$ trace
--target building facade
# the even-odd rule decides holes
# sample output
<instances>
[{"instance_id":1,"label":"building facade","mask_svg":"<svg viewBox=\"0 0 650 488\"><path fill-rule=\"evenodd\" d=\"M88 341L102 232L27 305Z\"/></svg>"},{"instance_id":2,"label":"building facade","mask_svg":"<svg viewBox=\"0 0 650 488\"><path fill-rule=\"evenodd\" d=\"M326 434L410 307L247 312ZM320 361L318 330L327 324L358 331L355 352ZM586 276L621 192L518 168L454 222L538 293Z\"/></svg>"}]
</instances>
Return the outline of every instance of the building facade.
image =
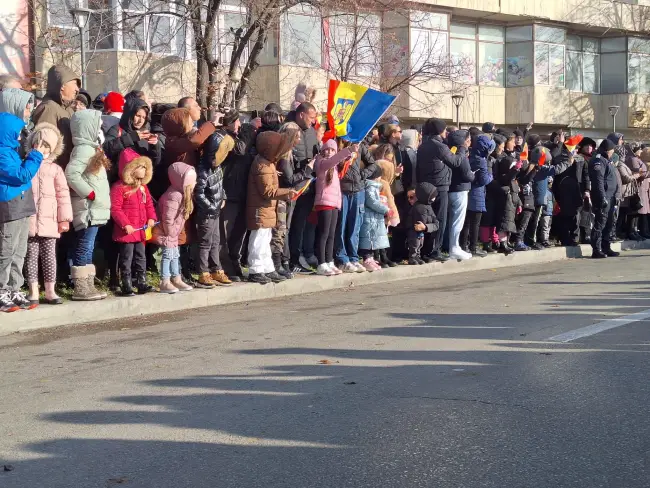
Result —
<instances>
[{"instance_id":1,"label":"building facade","mask_svg":"<svg viewBox=\"0 0 650 488\"><path fill-rule=\"evenodd\" d=\"M392 110L409 124L434 116L453 121L457 115L450 96L459 94L463 96L458 115L462 125L476 125L486 121L513 127L533 122L541 130L562 127L599 138L612 130L614 110L617 129L633 139L650 140L650 0L431 0L394 4L395 10L351 15L345 12L318 12L303 4L290 9L271 32L259 57L259 66L250 76L250 89L242 107L252 111L274 100L288 109L294 97L294 87L301 81L319 89L318 104L324 110L328 78L341 78L387 89L392 88L399 98ZM101 13L92 16L88 26L88 89L93 95L101 91L143 89L154 99L167 102L195 92L196 64L192 57L192 33L174 16L152 7L147 0L94 0L92 7ZM47 8L36 15L39 27L36 36L36 71L44 71L62 54L54 48L42 48L39 38L58 32L72 32L76 29L68 12L70 0L49 0ZM217 23L219 35L214 47L216 53L226 60L232 47L232 33L245 22L246 10L237 3L224 2ZM102 15L122 20L120 30L102 31ZM150 12L143 20L133 21L133 13ZM78 56L69 53L69 63L78 66ZM87 6L86 0L71 0L81 6Z\"/></svg>"}]
</instances>

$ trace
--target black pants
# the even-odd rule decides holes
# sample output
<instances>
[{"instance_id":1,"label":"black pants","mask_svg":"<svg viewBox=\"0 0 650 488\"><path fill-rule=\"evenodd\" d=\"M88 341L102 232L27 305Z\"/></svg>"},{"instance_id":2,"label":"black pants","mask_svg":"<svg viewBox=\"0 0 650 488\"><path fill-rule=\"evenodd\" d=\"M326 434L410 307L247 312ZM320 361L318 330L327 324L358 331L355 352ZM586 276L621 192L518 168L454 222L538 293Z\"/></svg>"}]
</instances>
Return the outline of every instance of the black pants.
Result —
<instances>
[{"instance_id":1,"label":"black pants","mask_svg":"<svg viewBox=\"0 0 650 488\"><path fill-rule=\"evenodd\" d=\"M220 249L220 260L227 275L241 275L241 261L243 244L247 230L246 223L246 206L245 202L235 202L227 201L220 215L221 236Z\"/></svg>"},{"instance_id":2,"label":"black pants","mask_svg":"<svg viewBox=\"0 0 650 488\"><path fill-rule=\"evenodd\" d=\"M448 190L439 190L437 198L432 204L432 208L439 222L439 227L437 231L425 234L424 245L422 251L424 255L440 252L444 238L448 215Z\"/></svg>"},{"instance_id":3,"label":"black pants","mask_svg":"<svg viewBox=\"0 0 650 488\"><path fill-rule=\"evenodd\" d=\"M197 217L197 233L199 244L199 272L202 273L208 272L212 273L221 269L220 256L220 219L218 215L216 216L209 216Z\"/></svg>"},{"instance_id":4,"label":"black pants","mask_svg":"<svg viewBox=\"0 0 650 488\"><path fill-rule=\"evenodd\" d=\"M131 270L134 270L136 276L144 276L146 271L146 265L145 242L138 242L136 243L119 243L119 270L122 278L131 276Z\"/></svg>"},{"instance_id":5,"label":"black pants","mask_svg":"<svg viewBox=\"0 0 650 488\"><path fill-rule=\"evenodd\" d=\"M424 237L421 232L413 230L408 230L408 248L409 258L420 258L422 249L424 242Z\"/></svg>"},{"instance_id":6,"label":"black pants","mask_svg":"<svg viewBox=\"0 0 650 488\"><path fill-rule=\"evenodd\" d=\"M466 216L460 238L460 246L464 249L468 248L472 251L476 250L478 244L479 232L482 216L482 212L477 212L467 210Z\"/></svg>"},{"instance_id":7,"label":"black pants","mask_svg":"<svg viewBox=\"0 0 650 488\"><path fill-rule=\"evenodd\" d=\"M313 207L315 197L313 193L307 193L298 198L293 211L289 233L289 241L290 261L293 265L298 263L301 252L303 236L309 215Z\"/></svg>"},{"instance_id":8,"label":"black pants","mask_svg":"<svg viewBox=\"0 0 650 488\"><path fill-rule=\"evenodd\" d=\"M334 245L336 234L336 228L338 220L339 210L335 209L333 210L323 210L318 212L318 254L317 256L319 264L334 262Z\"/></svg>"},{"instance_id":9,"label":"black pants","mask_svg":"<svg viewBox=\"0 0 650 488\"><path fill-rule=\"evenodd\" d=\"M579 242L580 238L579 227L579 223L581 208L577 208L573 213L563 212L554 217L554 220L560 240L563 245L567 245L573 242Z\"/></svg>"},{"instance_id":10,"label":"black pants","mask_svg":"<svg viewBox=\"0 0 650 488\"><path fill-rule=\"evenodd\" d=\"M402 228L391 228L391 260L397 262L401 261L408 258L409 254L409 250L407 240L407 230Z\"/></svg>"},{"instance_id":11,"label":"black pants","mask_svg":"<svg viewBox=\"0 0 650 488\"><path fill-rule=\"evenodd\" d=\"M104 255L104 260L106 268L105 273L109 275L113 283L118 283L118 270L121 269L118 265L119 250L120 246L112 238L114 223L112 219L109 219L106 225L99 228L97 239L98 244L102 248Z\"/></svg>"},{"instance_id":12,"label":"black pants","mask_svg":"<svg viewBox=\"0 0 650 488\"><path fill-rule=\"evenodd\" d=\"M623 207L619 209L618 215L616 215L615 227L617 235L622 236L626 235L628 231L627 222L628 213L629 209L627 207Z\"/></svg>"},{"instance_id":13,"label":"black pants","mask_svg":"<svg viewBox=\"0 0 650 488\"><path fill-rule=\"evenodd\" d=\"M524 209L520 215L519 214L519 219L517 227L517 232L514 234L513 239L516 243L522 242L527 228L532 216L533 216L534 211L529 209Z\"/></svg>"},{"instance_id":14,"label":"black pants","mask_svg":"<svg viewBox=\"0 0 650 488\"><path fill-rule=\"evenodd\" d=\"M593 208L594 216L594 225L591 234L591 246L594 251L609 250L612 234L612 230L615 224L615 212L616 208L615 203L615 197L611 197L608 205L605 209L595 207Z\"/></svg>"}]
</instances>

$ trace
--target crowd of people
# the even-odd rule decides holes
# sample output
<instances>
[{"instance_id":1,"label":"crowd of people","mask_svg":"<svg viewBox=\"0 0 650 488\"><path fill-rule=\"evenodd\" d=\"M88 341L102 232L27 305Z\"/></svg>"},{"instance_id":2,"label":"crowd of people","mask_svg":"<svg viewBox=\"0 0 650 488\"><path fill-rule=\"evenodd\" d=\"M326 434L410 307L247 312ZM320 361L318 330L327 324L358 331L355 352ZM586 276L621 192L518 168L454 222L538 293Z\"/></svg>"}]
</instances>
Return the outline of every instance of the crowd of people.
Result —
<instances>
[{"instance_id":1,"label":"crowd of people","mask_svg":"<svg viewBox=\"0 0 650 488\"><path fill-rule=\"evenodd\" d=\"M151 103L142 91L101 94L94 99L82 89L79 77L66 66L53 66L48 73L46 97L38 101L11 77L0 77L0 310L6 312L33 308L40 303L61 304L55 284L70 281L74 288L72 300L99 300L108 296L98 285L95 262L102 262L100 274L120 297L153 292L146 270L160 274L159 293L173 293L231 285L244 280L262 284L287 280L298 274L332 275L373 272L389 267L481 258L491 253L509 254L560 245L571 246L590 241L595 259L618 256L610 244L620 238L649 239L650 181L647 177L650 148L626 143L620 133L611 134L600 143L585 137L574 147L562 131L554 132L547 142L528 128L510 132L489 122L467 130L450 127L441 119L428 119L421 128L402 129L395 115L381 121L360 144L326 136L330 132L312 102L315 92L302 88L288 114L273 102L246 124L236 109L218 111L210 120L194 98L184 97L176 104Z\"/></svg>"}]
</instances>

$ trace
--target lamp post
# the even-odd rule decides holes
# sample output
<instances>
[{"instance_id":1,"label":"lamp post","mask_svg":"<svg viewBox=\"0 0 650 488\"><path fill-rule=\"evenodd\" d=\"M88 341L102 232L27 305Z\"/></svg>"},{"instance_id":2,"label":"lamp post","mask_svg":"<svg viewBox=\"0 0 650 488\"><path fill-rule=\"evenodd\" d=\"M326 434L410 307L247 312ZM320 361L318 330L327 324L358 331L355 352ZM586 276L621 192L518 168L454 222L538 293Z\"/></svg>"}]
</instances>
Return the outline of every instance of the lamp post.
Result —
<instances>
[{"instance_id":1,"label":"lamp post","mask_svg":"<svg viewBox=\"0 0 650 488\"><path fill-rule=\"evenodd\" d=\"M616 117L618 112L620 108L620 106L608 106L609 112L612 117L613 127L613 132L616 132Z\"/></svg>"},{"instance_id":2,"label":"lamp post","mask_svg":"<svg viewBox=\"0 0 650 488\"><path fill-rule=\"evenodd\" d=\"M74 8L70 10L75 26L79 29L80 37L81 74L83 88L87 88L86 77L86 63L85 40L85 30L89 20L92 10L85 8Z\"/></svg>"},{"instance_id":3,"label":"lamp post","mask_svg":"<svg viewBox=\"0 0 650 488\"><path fill-rule=\"evenodd\" d=\"M456 124L460 130L460 128L459 109L462 104L464 99L463 95L456 94L451 97L452 101L456 108Z\"/></svg>"}]
</instances>

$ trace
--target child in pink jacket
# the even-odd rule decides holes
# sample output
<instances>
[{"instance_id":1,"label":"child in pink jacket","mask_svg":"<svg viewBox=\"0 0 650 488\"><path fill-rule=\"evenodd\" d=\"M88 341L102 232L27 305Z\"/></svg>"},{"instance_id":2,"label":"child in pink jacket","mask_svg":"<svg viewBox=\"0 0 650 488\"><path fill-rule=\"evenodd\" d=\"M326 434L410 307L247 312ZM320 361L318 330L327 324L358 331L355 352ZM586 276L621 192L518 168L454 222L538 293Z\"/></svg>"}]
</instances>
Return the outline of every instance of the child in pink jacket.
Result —
<instances>
[{"instance_id":1,"label":"child in pink jacket","mask_svg":"<svg viewBox=\"0 0 650 488\"><path fill-rule=\"evenodd\" d=\"M334 265L334 242L339 212L342 204L342 198L338 168L339 164L351 157L353 152L358 152L358 145L353 145L337 153L337 144L335 140L331 139L324 143L320 153L315 159L314 168L316 175L316 192L314 209L318 217L318 231L317 256L319 264L317 270L317 274L325 276L337 275L343 273Z\"/></svg>"},{"instance_id":2,"label":"child in pink jacket","mask_svg":"<svg viewBox=\"0 0 650 488\"><path fill-rule=\"evenodd\" d=\"M161 197L158 203L157 212L160 217L160 224L154 228L154 241L162 247L161 274L160 292L172 294L181 291L189 291L193 288L182 281L180 265L179 237L193 210L193 194L197 179L197 173L193 167L182 162L175 162L168 169L170 186Z\"/></svg>"},{"instance_id":3,"label":"child in pink jacket","mask_svg":"<svg viewBox=\"0 0 650 488\"><path fill-rule=\"evenodd\" d=\"M48 123L42 123L37 125L25 143L25 147L30 148L40 143L47 145L51 151L48 157L44 159L32 182L32 187L36 210L36 214L31 216L27 251L25 265L25 274L29 289L28 299L33 306L39 304L39 259L44 280L45 296L43 303L56 305L62 303L62 299L55 293L56 271L56 242L62 232L67 232L73 219L69 187L63 169L54 161L63 151L63 138L56 126Z\"/></svg>"}]
</instances>

